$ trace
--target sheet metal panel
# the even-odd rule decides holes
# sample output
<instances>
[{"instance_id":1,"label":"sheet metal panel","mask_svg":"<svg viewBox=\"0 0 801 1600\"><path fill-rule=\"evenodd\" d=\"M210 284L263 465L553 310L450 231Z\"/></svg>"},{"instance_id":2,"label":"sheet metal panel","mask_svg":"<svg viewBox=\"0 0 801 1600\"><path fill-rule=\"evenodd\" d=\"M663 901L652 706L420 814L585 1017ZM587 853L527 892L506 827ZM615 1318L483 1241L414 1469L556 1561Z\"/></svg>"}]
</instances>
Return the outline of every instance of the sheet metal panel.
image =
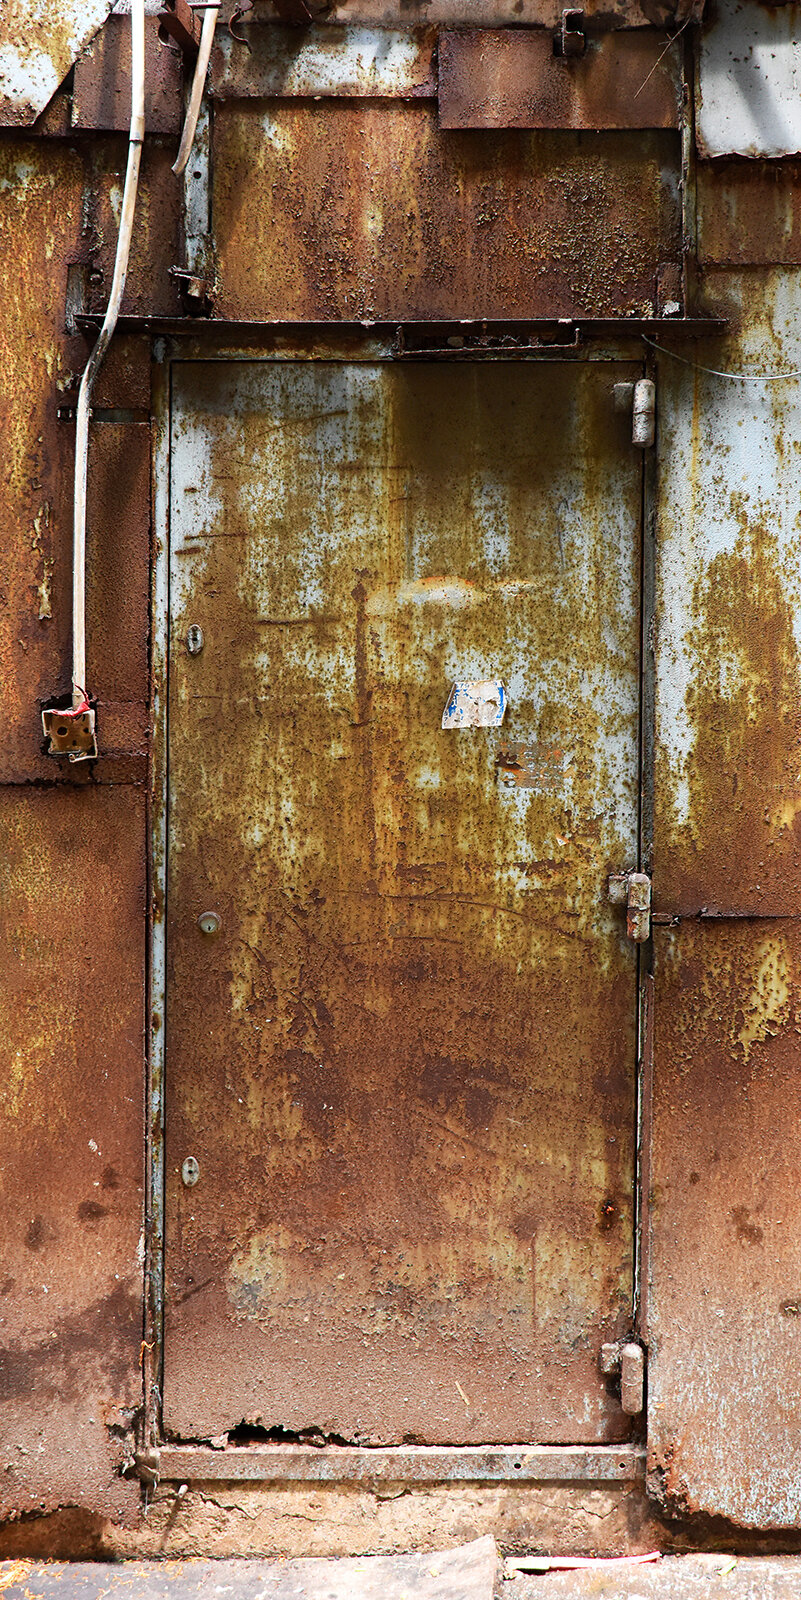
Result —
<instances>
[{"instance_id":1,"label":"sheet metal panel","mask_svg":"<svg viewBox=\"0 0 801 1600\"><path fill-rule=\"evenodd\" d=\"M0 240L0 257L6 282L0 404L7 465L0 492L5 527L15 530L6 550L0 611L0 675L5 686L6 719L0 769L3 781L59 780L64 770L42 754L40 702L69 687L73 423L58 421L58 407L73 404L87 349L86 342L63 331L68 268L76 259L91 262L81 224L91 215L84 197L89 175L82 156L66 147L19 139L0 149L0 173L5 223ZM96 776L109 779L111 762L129 762L125 776L143 779L148 688L147 674L149 522L149 351L135 340L121 338L113 347L95 393L98 407L116 406L143 420L130 423L97 422L90 433L88 596L90 687L100 696L106 758ZM154 235L148 225L148 181L143 208L144 240L138 240L134 283L141 286ZM112 220L109 174L105 202Z\"/></svg>"},{"instance_id":2,"label":"sheet metal panel","mask_svg":"<svg viewBox=\"0 0 801 1600\"><path fill-rule=\"evenodd\" d=\"M4 0L0 20L0 125L25 127L31 125L46 106L85 46L105 21L111 9L112 0Z\"/></svg>"},{"instance_id":3,"label":"sheet metal panel","mask_svg":"<svg viewBox=\"0 0 801 1600\"><path fill-rule=\"evenodd\" d=\"M780 157L801 152L801 6L796 4L754 5L751 0L718 0L712 21L702 31L698 77L696 133L700 154L711 157L735 154L754 157Z\"/></svg>"},{"instance_id":4,"label":"sheet metal panel","mask_svg":"<svg viewBox=\"0 0 801 1600\"><path fill-rule=\"evenodd\" d=\"M134 229L122 313L175 316L181 314L180 294L175 280L168 270L182 259L181 184L170 169L176 150L168 141L147 141L143 151ZM86 151L88 193L92 196L90 216L96 230L92 258L100 275L89 282L87 310L105 313L113 274L119 216L127 159L127 141L122 134L109 135L105 148L95 140L80 141Z\"/></svg>"},{"instance_id":5,"label":"sheet metal panel","mask_svg":"<svg viewBox=\"0 0 801 1600\"><path fill-rule=\"evenodd\" d=\"M382 30L350 27L315 26L302 30L271 25L247 29L248 52L227 30L222 30L211 61L210 90L215 98L332 96L399 98L437 97L434 57L437 38L435 29Z\"/></svg>"},{"instance_id":6,"label":"sheet metal panel","mask_svg":"<svg viewBox=\"0 0 801 1600\"><path fill-rule=\"evenodd\" d=\"M773 265L801 265L801 164L797 161L763 162L737 160L724 163L699 163L697 169L698 246L699 262L716 266Z\"/></svg>"},{"instance_id":7,"label":"sheet metal panel","mask_svg":"<svg viewBox=\"0 0 801 1600\"><path fill-rule=\"evenodd\" d=\"M662 263L679 259L679 224L676 186L677 137L669 133L611 133L590 146L578 133L438 131L434 108L426 102L223 102L214 117L212 207L220 275L219 316L241 319L460 318L650 314L654 307L657 270Z\"/></svg>"},{"instance_id":8,"label":"sheet metal panel","mask_svg":"<svg viewBox=\"0 0 801 1600\"><path fill-rule=\"evenodd\" d=\"M439 117L442 128L537 128L594 129L673 128L678 127L680 95L680 59L676 50L666 50L666 37L658 31L611 33L589 40L584 55L565 59L554 56L552 35L547 31L494 30L486 28L469 32L441 32L439 44Z\"/></svg>"},{"instance_id":9,"label":"sheet metal panel","mask_svg":"<svg viewBox=\"0 0 801 1600\"><path fill-rule=\"evenodd\" d=\"M610 389L636 367L428 366L185 364L175 368L172 498L167 1056L167 1304L165 1418L170 1433L206 1438L245 1420L375 1443L625 1438L628 1424L597 1370L599 1344L630 1317L635 956L605 889L607 872L636 856L640 463ZM503 677L511 701L505 728L443 732L440 718L454 678ZM506 733L559 755L560 792L505 785L495 755ZM204 937L196 919L210 909L222 918L218 937ZM199 1161L199 1182L184 1188L180 1167L190 1153ZM190 623L203 629L204 649L190 656L184 641Z\"/></svg>"},{"instance_id":10,"label":"sheet metal panel","mask_svg":"<svg viewBox=\"0 0 801 1600\"><path fill-rule=\"evenodd\" d=\"M4 1043L4 1070L0 1096L2 1268L0 1285L0 1516L69 1504L115 1517L136 1509L138 1490L118 1477L124 1435L141 1400L142 1175L145 817L142 790L96 786L92 789L0 787L2 921L0 925L0 1029Z\"/></svg>"},{"instance_id":11,"label":"sheet metal panel","mask_svg":"<svg viewBox=\"0 0 801 1600\"><path fill-rule=\"evenodd\" d=\"M801 430L801 386L797 377L770 383L728 381L664 356L659 358L659 506L656 549L657 601L655 639L656 716L654 893L656 909L669 913L796 914L801 883L801 526L798 513L796 440ZM705 292L741 326L740 333L696 345L698 364L752 374L792 371L798 366L797 326L801 302L801 274L788 270L761 275L707 274Z\"/></svg>"},{"instance_id":12,"label":"sheet metal panel","mask_svg":"<svg viewBox=\"0 0 801 1600\"><path fill-rule=\"evenodd\" d=\"M57 563L57 511L65 504L70 442L57 423L52 387L66 376L68 354L60 330L63 323L67 254L80 229L82 163L76 152L31 142L4 142L0 148L0 173L4 222L0 235L0 259L4 283L4 336L1 349L0 411L7 468L0 484L4 528L15 531L4 552L3 588L5 604L0 608L0 667L6 712L0 776L5 781L47 773L44 756L36 773L42 736L37 698L51 693L61 664L53 617L69 605L68 586ZM54 190L59 194L58 208L54 207Z\"/></svg>"},{"instance_id":13,"label":"sheet metal panel","mask_svg":"<svg viewBox=\"0 0 801 1600\"><path fill-rule=\"evenodd\" d=\"M798 1384L801 1336L801 1251L797 1215L801 1097L798 1068L798 1038L801 1021L801 927L797 921L753 921L657 930L652 1174L650 1203L652 1272L649 1315L648 1452L651 1491L670 1512L681 1516L700 1511L760 1529L801 1526L798 1444L801 1413Z\"/></svg>"},{"instance_id":14,"label":"sheet metal panel","mask_svg":"<svg viewBox=\"0 0 801 1600\"><path fill-rule=\"evenodd\" d=\"M131 91L131 16L116 15L111 17L78 59L75 66L72 100L72 125L79 129L128 131L130 123ZM151 16L145 19L145 125L148 134L179 134L182 123L183 103L183 72L181 55L158 41L158 18Z\"/></svg>"}]
</instances>

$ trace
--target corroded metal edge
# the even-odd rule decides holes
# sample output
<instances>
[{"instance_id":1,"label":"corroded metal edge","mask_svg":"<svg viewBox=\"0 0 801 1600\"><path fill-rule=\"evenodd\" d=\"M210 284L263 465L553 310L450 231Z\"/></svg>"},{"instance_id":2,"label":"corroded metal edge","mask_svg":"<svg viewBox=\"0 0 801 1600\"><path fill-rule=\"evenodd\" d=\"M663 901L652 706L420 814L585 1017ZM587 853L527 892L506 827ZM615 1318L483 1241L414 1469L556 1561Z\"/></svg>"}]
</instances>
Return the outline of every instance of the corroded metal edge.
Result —
<instances>
[{"instance_id":1,"label":"corroded metal edge","mask_svg":"<svg viewBox=\"0 0 801 1600\"><path fill-rule=\"evenodd\" d=\"M152 399L154 421L152 468L153 498L153 533L151 603L152 653L152 719L153 733L149 793L150 825L149 892L149 983L147 1113L147 1248L143 1359L145 1444L156 1445L161 1418L163 1347L164 1191L164 1152L165 924L167 836L167 651L169 554L170 368L162 340L154 348Z\"/></svg>"},{"instance_id":2,"label":"corroded metal edge","mask_svg":"<svg viewBox=\"0 0 801 1600\"><path fill-rule=\"evenodd\" d=\"M448 1482L568 1482L573 1481L630 1482L644 1477L645 1451L636 1445L602 1446L413 1446L367 1448L327 1445L266 1444L220 1450L202 1446L166 1445L159 1450L158 1470L159 1481L246 1481L443 1483Z\"/></svg>"}]
</instances>

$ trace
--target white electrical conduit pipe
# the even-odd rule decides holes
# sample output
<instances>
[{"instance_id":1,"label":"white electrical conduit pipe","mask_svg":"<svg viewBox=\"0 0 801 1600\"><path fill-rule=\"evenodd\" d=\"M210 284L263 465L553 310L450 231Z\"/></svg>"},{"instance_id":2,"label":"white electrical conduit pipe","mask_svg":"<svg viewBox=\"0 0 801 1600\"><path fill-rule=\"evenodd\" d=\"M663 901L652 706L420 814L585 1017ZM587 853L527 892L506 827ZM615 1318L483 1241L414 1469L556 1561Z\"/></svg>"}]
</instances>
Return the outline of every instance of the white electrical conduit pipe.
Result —
<instances>
[{"instance_id":1,"label":"white electrical conduit pipe","mask_svg":"<svg viewBox=\"0 0 801 1600\"><path fill-rule=\"evenodd\" d=\"M189 102L177 157L171 171L177 175L183 173L190 155L196 131L215 31L219 14L219 5L209 4L204 12L201 34Z\"/></svg>"},{"instance_id":2,"label":"white electrical conduit pipe","mask_svg":"<svg viewBox=\"0 0 801 1600\"><path fill-rule=\"evenodd\" d=\"M93 386L115 328L123 295L129 260L145 123L144 113L145 65L145 0L131 0L132 55L131 116L127 166L113 276L109 300L101 331L82 376L77 403L73 515L73 670L72 697L73 711L84 708L88 699L86 685L86 579L85 574L87 478L90 409Z\"/></svg>"}]
</instances>

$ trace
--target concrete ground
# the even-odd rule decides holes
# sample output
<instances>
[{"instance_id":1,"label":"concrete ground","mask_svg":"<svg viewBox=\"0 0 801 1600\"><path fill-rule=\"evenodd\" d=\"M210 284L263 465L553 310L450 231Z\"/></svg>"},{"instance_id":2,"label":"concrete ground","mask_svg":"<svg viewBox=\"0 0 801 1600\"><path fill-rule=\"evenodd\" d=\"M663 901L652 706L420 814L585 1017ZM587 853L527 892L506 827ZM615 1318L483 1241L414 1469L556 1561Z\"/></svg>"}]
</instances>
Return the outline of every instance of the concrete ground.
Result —
<instances>
[{"instance_id":1,"label":"concrete ground","mask_svg":"<svg viewBox=\"0 0 801 1600\"><path fill-rule=\"evenodd\" d=\"M600 1564L588 1570L523 1573L499 1556L493 1539L485 1537L452 1550L425 1554L300 1560L226 1559L62 1563L20 1560L0 1562L0 1595L3 1600L166 1600L801 1600L801 1557L735 1557L719 1554L664 1556L650 1565Z\"/></svg>"},{"instance_id":2,"label":"concrete ground","mask_svg":"<svg viewBox=\"0 0 801 1600\"><path fill-rule=\"evenodd\" d=\"M498 1600L801 1600L801 1557L735 1557L723 1555L664 1556L653 1564L628 1567L601 1566L588 1570L502 1577L496 1588Z\"/></svg>"}]
</instances>

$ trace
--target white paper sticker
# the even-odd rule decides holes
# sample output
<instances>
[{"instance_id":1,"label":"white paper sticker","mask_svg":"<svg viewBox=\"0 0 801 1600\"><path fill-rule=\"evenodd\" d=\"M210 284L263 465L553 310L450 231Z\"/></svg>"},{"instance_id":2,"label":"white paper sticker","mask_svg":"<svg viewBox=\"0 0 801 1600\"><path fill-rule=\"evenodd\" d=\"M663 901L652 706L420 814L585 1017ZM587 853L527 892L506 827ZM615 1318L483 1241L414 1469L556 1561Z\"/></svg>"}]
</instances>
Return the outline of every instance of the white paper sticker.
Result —
<instances>
[{"instance_id":1,"label":"white paper sticker","mask_svg":"<svg viewBox=\"0 0 801 1600\"><path fill-rule=\"evenodd\" d=\"M503 723L507 702L505 686L501 680L479 680L475 681L458 681L453 684L442 718L442 729L453 729L477 727L497 727Z\"/></svg>"}]
</instances>

